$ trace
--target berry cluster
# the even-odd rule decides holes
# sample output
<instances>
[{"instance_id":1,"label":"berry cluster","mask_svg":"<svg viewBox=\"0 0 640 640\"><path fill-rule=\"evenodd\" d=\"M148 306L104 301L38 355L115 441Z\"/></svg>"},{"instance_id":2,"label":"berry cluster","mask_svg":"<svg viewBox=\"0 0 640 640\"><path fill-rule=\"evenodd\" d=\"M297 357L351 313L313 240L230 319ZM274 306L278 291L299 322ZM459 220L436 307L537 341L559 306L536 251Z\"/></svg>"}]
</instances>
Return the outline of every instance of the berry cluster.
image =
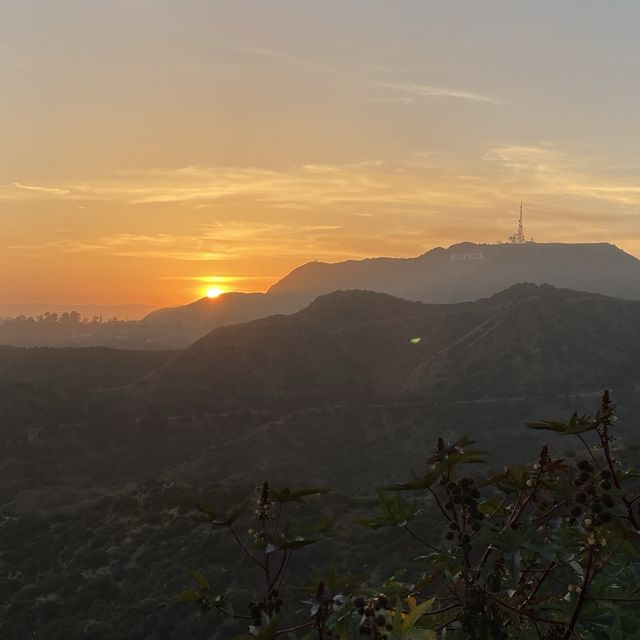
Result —
<instances>
[{"instance_id":1,"label":"berry cluster","mask_svg":"<svg viewBox=\"0 0 640 640\"><path fill-rule=\"evenodd\" d=\"M588 460L582 460L577 464L578 472L574 482L578 490L573 498L575 503L570 512L572 518L576 519L584 514L582 525L588 530L611 521L613 516L609 509L613 507L615 503L614 499L609 492L613 488L611 480L612 476L610 469L596 470Z\"/></svg>"},{"instance_id":2,"label":"berry cluster","mask_svg":"<svg viewBox=\"0 0 640 640\"><path fill-rule=\"evenodd\" d=\"M360 637L376 638L382 640L388 640L389 634L392 629L392 619L388 607L388 597L384 594L380 594L369 600L365 600L362 596L356 597L353 601L353 605L357 612L362 618L359 629L359 633Z\"/></svg>"},{"instance_id":3,"label":"berry cluster","mask_svg":"<svg viewBox=\"0 0 640 640\"><path fill-rule=\"evenodd\" d=\"M273 503L270 497L269 483L265 482L260 490L255 512L256 517L260 521L266 521L271 517L273 508Z\"/></svg>"},{"instance_id":4,"label":"berry cluster","mask_svg":"<svg viewBox=\"0 0 640 640\"><path fill-rule=\"evenodd\" d=\"M270 497L270 491L268 483L264 482L261 488L256 489L258 495L254 514L258 522L262 523L262 529L249 528L248 532L256 544L262 544L266 542L266 538L264 528L265 523L271 518L273 510L273 502Z\"/></svg>"},{"instance_id":5,"label":"berry cluster","mask_svg":"<svg viewBox=\"0 0 640 640\"><path fill-rule=\"evenodd\" d=\"M471 535L481 529L481 522L485 517L478 507L478 500L481 496L480 492L473 486L474 478L466 477L457 482L450 480L445 485L448 499L444 504L444 509L450 512L448 527L445 538L450 541L457 537L457 543L459 548L466 553L472 552Z\"/></svg>"}]
</instances>

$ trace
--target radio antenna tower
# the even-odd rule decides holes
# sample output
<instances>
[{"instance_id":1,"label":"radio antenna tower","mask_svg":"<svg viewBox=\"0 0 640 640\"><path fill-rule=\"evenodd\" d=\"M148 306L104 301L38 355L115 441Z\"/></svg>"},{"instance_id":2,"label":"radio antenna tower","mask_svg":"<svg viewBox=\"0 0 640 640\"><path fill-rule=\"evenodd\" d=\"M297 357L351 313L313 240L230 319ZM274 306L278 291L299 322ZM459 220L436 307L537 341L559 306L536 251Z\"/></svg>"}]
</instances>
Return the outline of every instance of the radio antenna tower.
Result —
<instances>
[{"instance_id":1,"label":"radio antenna tower","mask_svg":"<svg viewBox=\"0 0 640 640\"><path fill-rule=\"evenodd\" d=\"M512 235L508 237L508 242L512 244L523 244L526 242L523 225L523 206L521 201L520 205L520 209L518 225L517 231Z\"/></svg>"}]
</instances>

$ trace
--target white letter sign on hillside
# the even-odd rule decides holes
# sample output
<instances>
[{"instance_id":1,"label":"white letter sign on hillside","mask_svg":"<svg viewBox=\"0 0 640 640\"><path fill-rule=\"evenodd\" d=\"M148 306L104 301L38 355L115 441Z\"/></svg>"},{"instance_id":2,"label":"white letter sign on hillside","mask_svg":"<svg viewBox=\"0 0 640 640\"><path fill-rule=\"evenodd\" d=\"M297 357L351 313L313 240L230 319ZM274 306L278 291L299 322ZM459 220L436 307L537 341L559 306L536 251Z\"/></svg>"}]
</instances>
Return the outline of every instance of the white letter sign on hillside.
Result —
<instances>
[{"instance_id":1,"label":"white letter sign on hillside","mask_svg":"<svg viewBox=\"0 0 640 640\"><path fill-rule=\"evenodd\" d=\"M484 259L484 252L475 252L467 253L461 252L459 253L452 253L449 257L450 261L476 261Z\"/></svg>"}]
</instances>

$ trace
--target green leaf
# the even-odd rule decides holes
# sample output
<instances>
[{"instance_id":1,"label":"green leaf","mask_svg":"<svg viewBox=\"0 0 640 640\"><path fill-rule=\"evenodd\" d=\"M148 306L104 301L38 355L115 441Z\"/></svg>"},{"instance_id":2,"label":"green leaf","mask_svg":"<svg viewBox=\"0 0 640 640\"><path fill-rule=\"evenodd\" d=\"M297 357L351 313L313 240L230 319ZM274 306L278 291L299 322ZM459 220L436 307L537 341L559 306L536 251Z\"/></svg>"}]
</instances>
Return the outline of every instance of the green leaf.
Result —
<instances>
[{"instance_id":1,"label":"green leaf","mask_svg":"<svg viewBox=\"0 0 640 640\"><path fill-rule=\"evenodd\" d=\"M208 591L210 586L209 582L205 576L200 573L195 571L191 571L191 575L203 592Z\"/></svg>"},{"instance_id":2,"label":"green leaf","mask_svg":"<svg viewBox=\"0 0 640 640\"><path fill-rule=\"evenodd\" d=\"M285 539L277 544L269 543L265 549L265 553L269 554L278 551L290 550L307 546L317 543L319 540L310 539L306 539L302 537L298 537L294 539Z\"/></svg>"},{"instance_id":3,"label":"green leaf","mask_svg":"<svg viewBox=\"0 0 640 640\"><path fill-rule=\"evenodd\" d=\"M552 431L566 435L583 433L594 430L612 417L615 409L613 407L605 412L598 411L597 416L578 416L577 411L572 415L568 422L556 421L552 421L529 422L525 424L530 428L535 429Z\"/></svg>"},{"instance_id":4,"label":"green leaf","mask_svg":"<svg viewBox=\"0 0 640 640\"><path fill-rule=\"evenodd\" d=\"M193 590L185 590L176 596L176 599L181 602L199 602L202 598L203 594L199 591Z\"/></svg>"},{"instance_id":5,"label":"green leaf","mask_svg":"<svg viewBox=\"0 0 640 640\"><path fill-rule=\"evenodd\" d=\"M189 516L189 520L199 523L203 523L210 524L214 522L214 518L208 515L202 514L193 514Z\"/></svg>"},{"instance_id":6,"label":"green leaf","mask_svg":"<svg viewBox=\"0 0 640 640\"><path fill-rule=\"evenodd\" d=\"M425 601L419 605L415 603L415 599L409 597L407 600L409 607L409 612L404 617L402 627L402 631L408 631L412 629L423 614L432 607L434 600L433 598Z\"/></svg>"},{"instance_id":7,"label":"green leaf","mask_svg":"<svg viewBox=\"0 0 640 640\"><path fill-rule=\"evenodd\" d=\"M195 504L195 508L202 513L208 515L212 519L216 519L218 514L217 509L212 505L204 502L200 502Z\"/></svg>"},{"instance_id":8,"label":"green leaf","mask_svg":"<svg viewBox=\"0 0 640 640\"><path fill-rule=\"evenodd\" d=\"M438 467L420 478L416 478L409 482L392 485L384 488L384 490L391 491L410 491L423 490L431 487L436 480L441 476L441 468L439 465Z\"/></svg>"}]
</instances>

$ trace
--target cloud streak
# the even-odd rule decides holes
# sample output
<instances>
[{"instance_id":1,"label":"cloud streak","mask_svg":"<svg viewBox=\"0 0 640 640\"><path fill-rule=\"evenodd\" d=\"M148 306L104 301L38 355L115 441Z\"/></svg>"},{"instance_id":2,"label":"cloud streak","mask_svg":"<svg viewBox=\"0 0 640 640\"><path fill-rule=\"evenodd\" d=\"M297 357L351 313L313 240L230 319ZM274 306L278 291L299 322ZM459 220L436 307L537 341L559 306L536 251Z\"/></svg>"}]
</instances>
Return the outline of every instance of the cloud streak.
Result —
<instances>
[{"instance_id":1,"label":"cloud streak","mask_svg":"<svg viewBox=\"0 0 640 640\"><path fill-rule=\"evenodd\" d=\"M33 185L25 184L18 182L13 182L12 185L18 189L25 191L28 191L50 195L66 195L70 193L70 190L68 189L57 187L52 187Z\"/></svg>"},{"instance_id":2,"label":"cloud streak","mask_svg":"<svg viewBox=\"0 0 640 640\"><path fill-rule=\"evenodd\" d=\"M373 214L394 208L411 207L425 211L448 210L455 207L486 208L508 197L569 198L592 201L594 205L603 201L622 206L640 206L640 179L609 172L605 162L579 153L571 153L550 143L524 144L498 144L492 146L474 166L463 166L436 158L423 162L410 156L406 161L373 161L338 164L310 164L283 170L250 167L246 168L195 165L178 168L158 168L120 173L93 180L69 180L64 183L38 184L17 182L0 187L0 201L17 203L34 199L68 202L73 207L90 207L92 202L131 206L142 205L184 205L196 210L239 205L257 210L272 210L269 219L280 219L279 209L297 210L302 219L321 210L344 213Z\"/></svg>"},{"instance_id":3,"label":"cloud streak","mask_svg":"<svg viewBox=\"0 0 640 640\"><path fill-rule=\"evenodd\" d=\"M31 206L34 199L60 207L85 207L76 215L91 216L93 207L103 212L115 208L150 215L151 228L162 230L164 220L167 233L131 233L124 221L117 233L94 233L29 248L23 240L5 243L4 252L52 250L70 254L88 254L186 261L234 261L262 257L305 261L314 258L334 260L380 255L412 255L435 244L464 239L496 240L510 234L516 204L521 198L536 210L536 237L561 238L570 225L580 224L584 240L607 236L604 219L612 242L627 237L632 246L640 246L640 237L633 224L640 201L640 180L608 170L605 161L546 142L522 144L496 143L471 167L424 152L411 154L403 161L374 160L339 164L311 164L279 170L254 167L191 166L123 172L94 179L42 184L20 182L0 187L0 201Z\"/></svg>"},{"instance_id":4,"label":"cloud streak","mask_svg":"<svg viewBox=\"0 0 640 640\"><path fill-rule=\"evenodd\" d=\"M473 102L477 103L498 104L502 104L501 100L478 93L470 91L424 84L408 83L399 83L375 82L374 85L380 87L406 93L416 97L448 98Z\"/></svg>"}]
</instances>

